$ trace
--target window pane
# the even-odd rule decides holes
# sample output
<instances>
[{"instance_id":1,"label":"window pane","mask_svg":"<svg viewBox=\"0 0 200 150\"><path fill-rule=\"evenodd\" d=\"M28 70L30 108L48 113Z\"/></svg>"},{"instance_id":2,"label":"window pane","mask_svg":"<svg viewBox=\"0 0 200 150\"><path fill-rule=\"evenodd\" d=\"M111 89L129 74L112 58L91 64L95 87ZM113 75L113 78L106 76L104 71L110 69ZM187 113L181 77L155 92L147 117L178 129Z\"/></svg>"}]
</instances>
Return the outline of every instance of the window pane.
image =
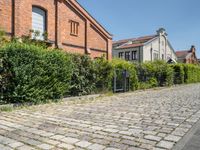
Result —
<instances>
[{"instance_id":1,"label":"window pane","mask_svg":"<svg viewBox=\"0 0 200 150\"><path fill-rule=\"evenodd\" d=\"M44 40L44 39L43 35L46 30L46 12L43 10L37 7L33 7L32 10L32 30L37 31L40 33L38 37L35 38L39 40ZM34 34L32 36L34 39Z\"/></svg>"}]
</instances>

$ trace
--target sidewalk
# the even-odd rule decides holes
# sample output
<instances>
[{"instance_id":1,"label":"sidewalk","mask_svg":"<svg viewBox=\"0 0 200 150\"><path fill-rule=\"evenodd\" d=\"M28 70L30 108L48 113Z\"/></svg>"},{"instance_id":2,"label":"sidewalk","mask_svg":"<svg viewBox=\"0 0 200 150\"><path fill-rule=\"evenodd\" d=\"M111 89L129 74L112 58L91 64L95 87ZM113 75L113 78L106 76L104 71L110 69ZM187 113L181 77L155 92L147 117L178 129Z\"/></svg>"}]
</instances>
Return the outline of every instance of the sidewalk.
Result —
<instances>
[{"instance_id":1,"label":"sidewalk","mask_svg":"<svg viewBox=\"0 0 200 150\"><path fill-rule=\"evenodd\" d=\"M175 150L200 150L200 121L198 121L194 127L184 136L182 140L177 143L177 145L172 149Z\"/></svg>"}]
</instances>

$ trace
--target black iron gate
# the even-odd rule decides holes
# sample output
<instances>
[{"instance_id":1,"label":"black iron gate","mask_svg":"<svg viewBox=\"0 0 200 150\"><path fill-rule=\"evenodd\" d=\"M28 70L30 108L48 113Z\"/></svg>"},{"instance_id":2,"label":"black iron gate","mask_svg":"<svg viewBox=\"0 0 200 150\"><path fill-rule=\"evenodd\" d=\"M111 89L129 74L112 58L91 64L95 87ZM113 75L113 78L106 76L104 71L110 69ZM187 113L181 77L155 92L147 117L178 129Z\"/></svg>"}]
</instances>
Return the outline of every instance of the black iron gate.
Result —
<instances>
[{"instance_id":1,"label":"black iron gate","mask_svg":"<svg viewBox=\"0 0 200 150\"><path fill-rule=\"evenodd\" d=\"M125 92L129 91L130 87L130 81L129 72L126 70L120 69L116 69L114 73L113 86L113 91L114 93L119 92Z\"/></svg>"}]
</instances>

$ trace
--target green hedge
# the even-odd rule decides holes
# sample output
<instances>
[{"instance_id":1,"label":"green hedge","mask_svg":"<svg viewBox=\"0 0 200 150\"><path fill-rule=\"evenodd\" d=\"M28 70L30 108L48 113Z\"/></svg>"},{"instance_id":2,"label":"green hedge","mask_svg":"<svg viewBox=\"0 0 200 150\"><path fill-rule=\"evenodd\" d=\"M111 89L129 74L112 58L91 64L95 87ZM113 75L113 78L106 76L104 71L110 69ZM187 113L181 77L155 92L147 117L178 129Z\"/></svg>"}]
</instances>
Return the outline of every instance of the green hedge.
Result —
<instances>
[{"instance_id":1,"label":"green hedge","mask_svg":"<svg viewBox=\"0 0 200 150\"><path fill-rule=\"evenodd\" d=\"M185 83L193 83L200 82L200 67L199 65L185 64L184 67L185 76L184 76L185 78L184 79Z\"/></svg>"},{"instance_id":2,"label":"green hedge","mask_svg":"<svg viewBox=\"0 0 200 150\"><path fill-rule=\"evenodd\" d=\"M112 91L113 79L115 74L115 70L128 70L130 77L130 89L132 90L149 88L161 86L169 86L175 84L191 83L200 82L200 66L196 65L180 64L176 64L170 65L162 61L148 62L140 64L135 64L119 59L114 59L111 61L107 61L104 57L93 60L88 56L85 55L69 54L59 50L53 49L46 49L43 45L39 46L34 43L21 43L14 41L9 43L6 42L0 49L0 90L1 94L0 99L0 104L9 103L37 103L46 102L49 100L56 100L66 96L75 96Z\"/></svg>"},{"instance_id":3,"label":"green hedge","mask_svg":"<svg viewBox=\"0 0 200 150\"><path fill-rule=\"evenodd\" d=\"M95 91L95 86L96 78L94 62L88 56L84 55L73 55L71 54L73 66L73 72L71 82L71 87L69 91L68 95L74 96L81 95L85 95L90 94Z\"/></svg>"},{"instance_id":4,"label":"green hedge","mask_svg":"<svg viewBox=\"0 0 200 150\"><path fill-rule=\"evenodd\" d=\"M2 61L2 68L0 73L2 77L1 82L1 96L0 102L9 103L22 103L27 102L36 103L45 102L51 99L59 99L69 90L72 71L72 67L71 66L72 62L70 57L61 52L57 50L46 50L40 47L29 44L30 45L19 43L10 43L0 49L0 57Z\"/></svg>"},{"instance_id":5,"label":"green hedge","mask_svg":"<svg viewBox=\"0 0 200 150\"><path fill-rule=\"evenodd\" d=\"M129 72L130 78L130 88L132 91L138 89L138 79L135 65L132 63L124 60L118 59L113 59L111 63L112 63L113 69L117 69L126 70ZM114 78L114 73L113 76Z\"/></svg>"},{"instance_id":6,"label":"green hedge","mask_svg":"<svg viewBox=\"0 0 200 150\"><path fill-rule=\"evenodd\" d=\"M138 88L148 88L160 86L169 86L173 84L173 69L166 63L162 61L156 61L154 62L148 62L140 64L137 65L137 71L139 82L140 87Z\"/></svg>"},{"instance_id":7,"label":"green hedge","mask_svg":"<svg viewBox=\"0 0 200 150\"><path fill-rule=\"evenodd\" d=\"M99 58L94 60L94 61L96 77L96 82L95 80L96 84L95 86L96 88L96 92L99 93L111 91L112 89L113 74L114 70L112 63L108 61L103 57Z\"/></svg>"},{"instance_id":8,"label":"green hedge","mask_svg":"<svg viewBox=\"0 0 200 150\"><path fill-rule=\"evenodd\" d=\"M174 74L174 84L183 84L184 83L184 79L185 73L183 64L174 64L170 66L173 68Z\"/></svg>"}]
</instances>

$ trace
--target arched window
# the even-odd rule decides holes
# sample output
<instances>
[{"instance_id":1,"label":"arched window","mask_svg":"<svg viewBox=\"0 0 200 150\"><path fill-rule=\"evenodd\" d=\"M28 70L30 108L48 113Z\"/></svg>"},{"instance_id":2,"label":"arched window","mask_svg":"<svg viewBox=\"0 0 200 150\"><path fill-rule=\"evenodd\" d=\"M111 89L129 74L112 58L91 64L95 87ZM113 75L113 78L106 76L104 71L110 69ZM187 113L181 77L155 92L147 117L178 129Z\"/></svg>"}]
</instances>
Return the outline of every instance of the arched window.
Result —
<instances>
[{"instance_id":1,"label":"arched window","mask_svg":"<svg viewBox=\"0 0 200 150\"><path fill-rule=\"evenodd\" d=\"M46 31L46 11L38 7L33 6L32 9L32 30L35 32L38 32L39 34L36 38L34 33L33 33L32 37L34 38L34 37L39 40L44 40L44 36L43 35Z\"/></svg>"}]
</instances>

